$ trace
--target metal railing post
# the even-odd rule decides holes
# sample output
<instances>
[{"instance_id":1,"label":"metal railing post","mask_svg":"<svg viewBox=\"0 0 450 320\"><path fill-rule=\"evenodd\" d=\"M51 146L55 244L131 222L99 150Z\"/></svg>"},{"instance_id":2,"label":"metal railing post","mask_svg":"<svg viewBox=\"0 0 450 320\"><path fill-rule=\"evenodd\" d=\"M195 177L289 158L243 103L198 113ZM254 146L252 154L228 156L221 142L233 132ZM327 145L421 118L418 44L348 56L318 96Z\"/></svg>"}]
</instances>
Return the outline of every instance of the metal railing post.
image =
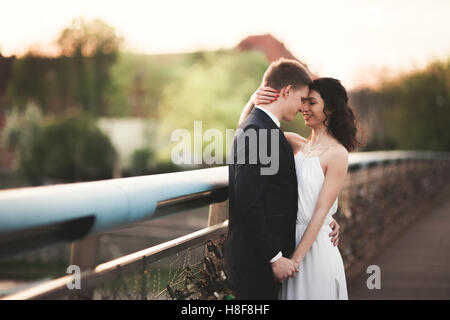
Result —
<instances>
[{"instance_id":1,"label":"metal railing post","mask_svg":"<svg viewBox=\"0 0 450 320\"><path fill-rule=\"evenodd\" d=\"M93 270L97 264L100 235L96 235L71 243L70 260L70 265L75 265L79 267L82 272L89 270ZM73 298L76 299L93 299L94 290L86 290L88 291L83 291L83 295L74 295ZM83 283L80 284L83 286Z\"/></svg>"},{"instance_id":2,"label":"metal railing post","mask_svg":"<svg viewBox=\"0 0 450 320\"><path fill-rule=\"evenodd\" d=\"M225 200L225 201L217 203L211 204L209 207L208 226L212 226L220 223L223 222L228 219L228 215L229 205L228 200Z\"/></svg>"}]
</instances>

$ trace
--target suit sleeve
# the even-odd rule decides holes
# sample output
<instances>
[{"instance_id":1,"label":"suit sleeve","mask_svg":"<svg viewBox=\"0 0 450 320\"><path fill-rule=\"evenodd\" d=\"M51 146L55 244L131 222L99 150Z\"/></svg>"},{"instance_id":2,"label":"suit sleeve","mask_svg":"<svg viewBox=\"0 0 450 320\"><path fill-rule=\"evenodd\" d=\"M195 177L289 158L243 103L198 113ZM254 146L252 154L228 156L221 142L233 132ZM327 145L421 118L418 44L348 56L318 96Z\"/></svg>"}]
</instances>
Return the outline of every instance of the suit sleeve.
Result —
<instances>
[{"instance_id":1,"label":"suit sleeve","mask_svg":"<svg viewBox=\"0 0 450 320\"><path fill-rule=\"evenodd\" d=\"M281 250L281 246L278 240L273 234L270 227L267 223L264 215L263 196L268 183L270 182L271 176L261 174L261 169L269 165L263 165L260 160L259 151L259 143L260 135L257 133L257 146L251 145L249 139L245 139L244 148L237 148L235 143L235 148L236 156L245 151L245 163L241 163L235 162L235 171L234 184L236 206L241 219L244 224L246 232L246 238L251 242L251 246L268 262L279 254ZM256 147L258 151L256 164L249 163L249 150ZM253 126L249 126L244 129L244 133L251 128L257 132L261 129ZM263 143L270 143L270 130L267 130L268 134L267 140L263 138ZM271 155L275 157L280 155Z\"/></svg>"}]
</instances>

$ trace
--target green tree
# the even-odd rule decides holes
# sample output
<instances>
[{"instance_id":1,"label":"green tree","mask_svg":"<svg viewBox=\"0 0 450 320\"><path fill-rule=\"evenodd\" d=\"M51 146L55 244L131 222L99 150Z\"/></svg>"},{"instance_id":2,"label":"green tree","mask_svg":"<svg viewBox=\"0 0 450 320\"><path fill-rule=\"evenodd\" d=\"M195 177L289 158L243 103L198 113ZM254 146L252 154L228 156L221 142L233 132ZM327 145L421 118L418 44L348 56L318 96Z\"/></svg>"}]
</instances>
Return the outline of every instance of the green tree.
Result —
<instances>
[{"instance_id":1,"label":"green tree","mask_svg":"<svg viewBox=\"0 0 450 320\"><path fill-rule=\"evenodd\" d=\"M132 156L132 166L131 171L133 175L144 175L149 174L151 170L155 165L155 155L154 151L148 148L143 148L135 150Z\"/></svg>"},{"instance_id":2,"label":"green tree","mask_svg":"<svg viewBox=\"0 0 450 320\"><path fill-rule=\"evenodd\" d=\"M105 99L105 95L110 79L110 69L116 60L118 50L123 39L116 35L115 29L104 22L97 19L88 23L82 18L78 18L73 20L71 25L62 31L57 41L63 56L72 58L74 66L78 73L76 88L76 96L85 109L91 111L97 115L103 115L107 114L107 108Z\"/></svg>"},{"instance_id":3,"label":"green tree","mask_svg":"<svg viewBox=\"0 0 450 320\"><path fill-rule=\"evenodd\" d=\"M42 132L42 113L38 105L34 103L28 103L24 112L19 111L17 107L14 107L11 112L7 115L5 127L2 133L2 143L15 150L16 156L18 160L19 168L19 175L23 176L30 183L36 185L42 182L40 169L42 165L43 161L39 148L39 138Z\"/></svg>"},{"instance_id":4,"label":"green tree","mask_svg":"<svg viewBox=\"0 0 450 320\"><path fill-rule=\"evenodd\" d=\"M36 101L42 108L43 114L61 114L71 108L78 108L96 115L106 115L108 111L108 105L105 97L110 81L110 71L115 62L122 39L116 35L114 29L98 19L88 23L84 19L80 18L74 20L71 25L62 31L57 41L60 48L60 56L54 57L47 57L37 52L31 50L22 58L16 59L13 66L12 77L9 82L6 94L5 105L17 105L20 109L24 108L28 101Z\"/></svg>"},{"instance_id":5,"label":"green tree","mask_svg":"<svg viewBox=\"0 0 450 320\"><path fill-rule=\"evenodd\" d=\"M144 116L154 118L159 117L159 108L163 93L164 87L174 80L178 69L183 67L185 63L184 55L155 55L135 54L127 52L119 52L117 61L113 66L111 70L111 81L107 89L106 98L107 102L110 107L109 115L118 117L129 116Z\"/></svg>"},{"instance_id":6,"label":"green tree","mask_svg":"<svg viewBox=\"0 0 450 320\"><path fill-rule=\"evenodd\" d=\"M356 108L365 126L368 143L364 149L364 151L394 149L445 151L450 151L450 133L448 129L450 117L450 59L446 61L434 61L425 68L411 72L383 82L376 88L366 88L350 93L350 101Z\"/></svg>"},{"instance_id":7,"label":"green tree","mask_svg":"<svg viewBox=\"0 0 450 320\"><path fill-rule=\"evenodd\" d=\"M423 70L419 70L385 83L378 91L383 100L382 112L384 121L389 124L386 128L397 142L399 148L406 149L435 150L450 151L450 133L448 129L450 116L450 59L446 62L435 61Z\"/></svg>"},{"instance_id":8,"label":"green tree","mask_svg":"<svg viewBox=\"0 0 450 320\"><path fill-rule=\"evenodd\" d=\"M40 138L40 147L44 154L44 161L42 170L45 176L53 180L68 182L98 180L112 178L113 167L116 160L116 153L108 137L101 132L97 127L94 118L85 114L82 113L78 114L69 114L55 120L45 127Z\"/></svg>"},{"instance_id":9,"label":"green tree","mask_svg":"<svg viewBox=\"0 0 450 320\"><path fill-rule=\"evenodd\" d=\"M168 84L164 89L160 109L162 123L161 124L160 135L169 141L173 129L184 128L192 132L194 125L194 121L202 121L203 131L212 128L219 129L224 137L226 136L225 129L233 129L237 128L240 113L251 95L260 84L262 76L267 68L268 63L265 57L257 52L219 51L221 52L206 52L202 54L197 53L190 56L191 63L179 69L175 80ZM164 156L168 157L173 146L170 142ZM227 151L224 144L224 156Z\"/></svg>"},{"instance_id":10,"label":"green tree","mask_svg":"<svg viewBox=\"0 0 450 320\"><path fill-rule=\"evenodd\" d=\"M18 173L29 183L33 185L39 185L47 183L55 183L98 180L112 178L113 167L116 160L116 153L108 137L99 130L93 117L82 113L68 114L61 117L49 119L44 121L38 108L34 105L28 105L24 115L15 112L8 117L5 133L4 142L15 147L18 164Z\"/></svg>"}]
</instances>

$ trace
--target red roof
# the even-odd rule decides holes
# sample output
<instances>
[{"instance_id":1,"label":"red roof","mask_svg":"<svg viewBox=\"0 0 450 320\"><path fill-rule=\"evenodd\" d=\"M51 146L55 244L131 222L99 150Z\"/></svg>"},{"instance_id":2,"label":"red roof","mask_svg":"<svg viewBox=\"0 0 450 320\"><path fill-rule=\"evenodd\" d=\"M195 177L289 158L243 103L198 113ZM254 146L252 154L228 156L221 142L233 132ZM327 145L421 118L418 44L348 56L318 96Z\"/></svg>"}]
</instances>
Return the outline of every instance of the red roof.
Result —
<instances>
[{"instance_id":1,"label":"red roof","mask_svg":"<svg viewBox=\"0 0 450 320\"><path fill-rule=\"evenodd\" d=\"M307 65L295 57L285 46L285 45L270 34L263 35L250 36L241 41L238 45L236 49L245 51L248 50L254 50L262 52L265 54L269 62L275 61L283 57L288 59L292 59L296 60L300 63L307 68Z\"/></svg>"}]
</instances>

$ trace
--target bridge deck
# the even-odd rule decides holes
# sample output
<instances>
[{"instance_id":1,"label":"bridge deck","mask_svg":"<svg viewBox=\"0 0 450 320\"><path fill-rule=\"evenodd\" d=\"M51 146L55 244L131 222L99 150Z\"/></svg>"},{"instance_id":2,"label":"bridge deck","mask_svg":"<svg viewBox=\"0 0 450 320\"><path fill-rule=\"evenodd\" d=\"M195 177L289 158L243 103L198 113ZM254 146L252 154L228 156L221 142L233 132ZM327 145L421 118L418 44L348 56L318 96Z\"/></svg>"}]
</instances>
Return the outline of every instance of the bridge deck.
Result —
<instances>
[{"instance_id":1,"label":"bridge deck","mask_svg":"<svg viewBox=\"0 0 450 320\"><path fill-rule=\"evenodd\" d=\"M450 299L450 201L447 201L432 212L424 216L403 233L378 256L368 263L378 265L381 270L381 289L368 289L366 283L369 276L365 271L348 284L349 299Z\"/></svg>"}]
</instances>

